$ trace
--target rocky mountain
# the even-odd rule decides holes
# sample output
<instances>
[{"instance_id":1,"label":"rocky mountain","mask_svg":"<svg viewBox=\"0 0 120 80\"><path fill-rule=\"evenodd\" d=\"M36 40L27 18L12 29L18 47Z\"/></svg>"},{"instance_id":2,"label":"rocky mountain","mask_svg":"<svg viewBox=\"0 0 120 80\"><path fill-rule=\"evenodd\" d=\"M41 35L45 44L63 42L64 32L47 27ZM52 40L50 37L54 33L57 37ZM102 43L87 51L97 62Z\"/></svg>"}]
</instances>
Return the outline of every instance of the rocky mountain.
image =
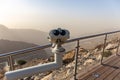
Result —
<instances>
[{"instance_id":1,"label":"rocky mountain","mask_svg":"<svg viewBox=\"0 0 120 80\"><path fill-rule=\"evenodd\" d=\"M4 39L14 41L21 41L30 43L39 44L40 45L48 43L47 37L48 33L42 31L30 29L10 29L3 25L0 25L0 39Z\"/></svg>"}]
</instances>

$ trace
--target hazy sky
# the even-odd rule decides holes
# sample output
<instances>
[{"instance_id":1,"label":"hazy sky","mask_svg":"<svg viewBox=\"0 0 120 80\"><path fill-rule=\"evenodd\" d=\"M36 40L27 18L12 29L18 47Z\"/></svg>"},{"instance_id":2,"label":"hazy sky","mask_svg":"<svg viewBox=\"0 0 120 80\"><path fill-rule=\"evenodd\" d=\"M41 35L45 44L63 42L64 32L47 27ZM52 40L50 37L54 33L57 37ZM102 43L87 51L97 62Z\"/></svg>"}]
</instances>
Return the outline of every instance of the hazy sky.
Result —
<instances>
[{"instance_id":1,"label":"hazy sky","mask_svg":"<svg viewBox=\"0 0 120 80\"><path fill-rule=\"evenodd\" d=\"M7 27L12 28L32 28L41 30L45 31L49 31L50 29L58 27L62 27L70 30L77 34L77 33L81 32L94 31L100 31L104 29L107 30L113 28L119 28L120 26L120 0L0 0L0 24L6 25Z\"/></svg>"}]
</instances>

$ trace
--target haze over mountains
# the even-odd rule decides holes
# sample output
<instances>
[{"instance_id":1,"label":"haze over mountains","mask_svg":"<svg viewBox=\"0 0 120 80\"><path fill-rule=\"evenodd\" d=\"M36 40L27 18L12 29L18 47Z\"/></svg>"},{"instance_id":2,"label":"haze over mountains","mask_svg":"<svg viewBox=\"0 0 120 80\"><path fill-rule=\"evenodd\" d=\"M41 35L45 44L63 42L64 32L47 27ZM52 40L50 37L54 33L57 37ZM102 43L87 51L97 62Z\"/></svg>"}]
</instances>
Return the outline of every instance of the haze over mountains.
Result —
<instances>
[{"instance_id":1,"label":"haze over mountains","mask_svg":"<svg viewBox=\"0 0 120 80\"><path fill-rule=\"evenodd\" d=\"M16 41L5 40L1 39L0 42L0 53L5 53L14 51L26 48L31 47L37 46L37 45L24 42Z\"/></svg>"},{"instance_id":2,"label":"haze over mountains","mask_svg":"<svg viewBox=\"0 0 120 80\"><path fill-rule=\"evenodd\" d=\"M0 25L0 39L2 39L14 41L20 41L25 42L32 43L40 45L48 43L47 37L48 33L42 31L30 29L10 29L3 25Z\"/></svg>"},{"instance_id":3,"label":"haze over mountains","mask_svg":"<svg viewBox=\"0 0 120 80\"><path fill-rule=\"evenodd\" d=\"M38 45L33 44L19 41L14 41L4 40L0 40L0 54L11 52L23 49L31 47L38 46ZM31 60L37 58L42 59L46 59L50 57L52 55L48 54L45 50L39 50L35 51L23 54L17 55L16 55L12 58L16 59L20 60L18 59L27 60ZM0 60L0 64L2 62L6 62L7 58L3 57L5 58L1 58Z\"/></svg>"}]
</instances>

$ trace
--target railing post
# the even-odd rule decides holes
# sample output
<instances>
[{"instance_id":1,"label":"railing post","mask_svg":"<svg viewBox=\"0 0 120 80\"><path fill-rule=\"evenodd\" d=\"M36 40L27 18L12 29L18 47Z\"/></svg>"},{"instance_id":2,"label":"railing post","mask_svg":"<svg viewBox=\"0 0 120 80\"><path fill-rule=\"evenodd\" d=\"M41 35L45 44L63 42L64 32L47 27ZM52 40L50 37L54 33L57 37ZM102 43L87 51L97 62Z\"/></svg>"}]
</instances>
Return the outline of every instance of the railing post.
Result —
<instances>
[{"instance_id":1,"label":"railing post","mask_svg":"<svg viewBox=\"0 0 120 80\"><path fill-rule=\"evenodd\" d=\"M102 63L104 55L103 57L103 55L105 51L106 43L107 38L107 34L105 34L104 42L103 51L101 55L102 55L101 60L101 64L104 64Z\"/></svg>"},{"instance_id":2,"label":"railing post","mask_svg":"<svg viewBox=\"0 0 120 80\"><path fill-rule=\"evenodd\" d=\"M116 55L120 55L118 54L120 43L120 39L118 39L118 44L116 52Z\"/></svg>"},{"instance_id":3,"label":"railing post","mask_svg":"<svg viewBox=\"0 0 120 80\"><path fill-rule=\"evenodd\" d=\"M77 65L78 59L79 47L80 47L79 44L79 40L77 40L77 44L75 57L75 61L74 74L74 80L77 80L76 76L77 74Z\"/></svg>"},{"instance_id":4,"label":"railing post","mask_svg":"<svg viewBox=\"0 0 120 80\"><path fill-rule=\"evenodd\" d=\"M8 62L10 67L11 72L13 69L14 71L14 62L12 56L9 56Z\"/></svg>"}]
</instances>

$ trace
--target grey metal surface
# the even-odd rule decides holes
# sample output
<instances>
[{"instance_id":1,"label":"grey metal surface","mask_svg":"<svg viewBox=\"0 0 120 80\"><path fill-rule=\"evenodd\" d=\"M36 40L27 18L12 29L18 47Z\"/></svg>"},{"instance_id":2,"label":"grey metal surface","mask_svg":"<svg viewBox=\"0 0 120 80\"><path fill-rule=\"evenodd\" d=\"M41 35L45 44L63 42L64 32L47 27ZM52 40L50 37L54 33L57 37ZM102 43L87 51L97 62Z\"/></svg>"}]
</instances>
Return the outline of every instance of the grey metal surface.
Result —
<instances>
[{"instance_id":1,"label":"grey metal surface","mask_svg":"<svg viewBox=\"0 0 120 80\"><path fill-rule=\"evenodd\" d=\"M79 44L79 40L77 41L76 52L75 57L75 61L74 74L74 80L77 80L76 76L77 74L77 67L78 59L79 47L80 47Z\"/></svg>"},{"instance_id":2,"label":"grey metal surface","mask_svg":"<svg viewBox=\"0 0 120 80\"><path fill-rule=\"evenodd\" d=\"M100 54L102 55L101 60L101 64L104 64L102 63L103 59L104 55L103 57L105 50L107 37L107 34L105 34L104 44L103 48L103 52Z\"/></svg>"}]
</instances>

